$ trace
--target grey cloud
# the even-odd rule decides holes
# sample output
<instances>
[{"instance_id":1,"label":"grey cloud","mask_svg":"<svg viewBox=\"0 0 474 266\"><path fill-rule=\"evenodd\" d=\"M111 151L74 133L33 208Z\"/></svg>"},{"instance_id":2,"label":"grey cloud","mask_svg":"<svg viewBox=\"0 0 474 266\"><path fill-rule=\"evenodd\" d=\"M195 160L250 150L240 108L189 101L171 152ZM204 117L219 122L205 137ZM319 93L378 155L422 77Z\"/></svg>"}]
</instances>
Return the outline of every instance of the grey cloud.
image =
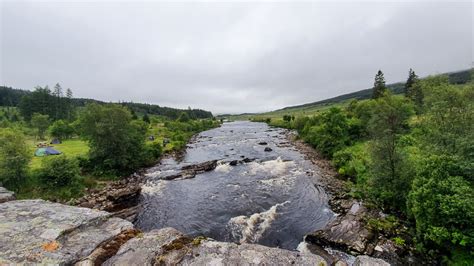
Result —
<instances>
[{"instance_id":1,"label":"grey cloud","mask_svg":"<svg viewBox=\"0 0 474 266\"><path fill-rule=\"evenodd\" d=\"M29 89L37 85L60 83L65 87L71 87L77 96L95 98L109 101L128 100L178 107L195 107L208 109L216 113L265 111L290 105L310 102L369 87L377 70L382 68L389 83L404 80L410 66L422 75L468 68L472 61L472 2L432 3L428 2L400 3L333 3L327 2L307 3L216 3L110 2L21 2L3 1L1 8L1 59L0 82L5 85Z\"/></svg>"}]
</instances>

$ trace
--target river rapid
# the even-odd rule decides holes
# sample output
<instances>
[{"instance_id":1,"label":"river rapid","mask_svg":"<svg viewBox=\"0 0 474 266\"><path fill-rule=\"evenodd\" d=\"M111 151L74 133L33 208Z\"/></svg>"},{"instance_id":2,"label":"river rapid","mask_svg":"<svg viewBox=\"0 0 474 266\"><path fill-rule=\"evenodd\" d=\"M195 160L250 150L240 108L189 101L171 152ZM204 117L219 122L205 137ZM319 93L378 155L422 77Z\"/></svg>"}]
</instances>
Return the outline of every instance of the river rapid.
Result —
<instances>
[{"instance_id":1,"label":"river rapid","mask_svg":"<svg viewBox=\"0 0 474 266\"><path fill-rule=\"evenodd\" d=\"M202 235L221 241L229 241L241 243L255 243L288 249L295 249L306 234L322 228L335 216L329 208L325 191L313 184L318 177L318 169L307 160L286 138L287 130L270 128L264 123L242 122L224 123L221 127L200 133L187 147L184 159L180 162L170 159L165 159L158 165L148 170L146 174L147 180L142 188L141 203L143 207L135 226L144 231L166 227L173 227L180 231L195 236ZM161 180L163 176L174 173L184 166L205 162L218 159L218 165L214 170L199 174L190 179ZM245 157L252 160L232 166L230 162L237 160L242 161ZM272 151L265 151L267 147Z\"/></svg>"}]
</instances>

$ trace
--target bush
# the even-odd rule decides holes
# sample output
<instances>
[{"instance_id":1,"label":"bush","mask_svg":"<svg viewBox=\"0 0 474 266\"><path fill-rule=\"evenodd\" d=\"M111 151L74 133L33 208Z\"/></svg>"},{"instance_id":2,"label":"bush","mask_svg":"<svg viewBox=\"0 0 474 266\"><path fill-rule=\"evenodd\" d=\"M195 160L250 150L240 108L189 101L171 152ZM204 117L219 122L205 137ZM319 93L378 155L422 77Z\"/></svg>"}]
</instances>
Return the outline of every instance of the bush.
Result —
<instances>
[{"instance_id":1,"label":"bush","mask_svg":"<svg viewBox=\"0 0 474 266\"><path fill-rule=\"evenodd\" d=\"M64 187L72 185L77 183L80 177L80 169L76 160L70 159L64 155L58 156L50 156L43 159L41 168L39 171L39 176L42 181L50 187Z\"/></svg>"},{"instance_id":2,"label":"bush","mask_svg":"<svg viewBox=\"0 0 474 266\"><path fill-rule=\"evenodd\" d=\"M31 154L25 141L23 134L18 130L7 128L9 129L0 129L0 183L7 188L13 190L17 191L27 176L28 165L31 159Z\"/></svg>"},{"instance_id":3,"label":"bush","mask_svg":"<svg viewBox=\"0 0 474 266\"><path fill-rule=\"evenodd\" d=\"M304 139L312 145L325 156L331 158L335 152L342 149L351 143L350 134L350 128L349 121L345 113L339 108L334 107L322 114L318 125L310 127L306 134L304 134Z\"/></svg>"},{"instance_id":4,"label":"bush","mask_svg":"<svg viewBox=\"0 0 474 266\"><path fill-rule=\"evenodd\" d=\"M468 173L461 167L457 163L458 159L454 157L433 155L427 158L422 164L418 173L414 179L408 202L409 210L416 222L416 229L419 239L429 247L440 247L448 250L458 247L462 247L468 250L474 248L474 231L472 227L474 223L474 190L471 183L466 180Z\"/></svg>"}]
</instances>

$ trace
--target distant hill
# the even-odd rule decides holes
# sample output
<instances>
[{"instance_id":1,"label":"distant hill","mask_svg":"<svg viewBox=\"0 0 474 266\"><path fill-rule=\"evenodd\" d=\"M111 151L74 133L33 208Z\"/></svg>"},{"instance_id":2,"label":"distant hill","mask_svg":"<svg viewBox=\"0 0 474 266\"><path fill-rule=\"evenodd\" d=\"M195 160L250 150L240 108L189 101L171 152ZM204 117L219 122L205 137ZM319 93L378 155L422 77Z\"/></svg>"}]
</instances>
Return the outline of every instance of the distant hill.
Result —
<instances>
[{"instance_id":1,"label":"distant hill","mask_svg":"<svg viewBox=\"0 0 474 266\"><path fill-rule=\"evenodd\" d=\"M164 116L173 119L177 119L182 112L188 113L191 118L211 118L214 116L211 112L199 109L180 109L168 107L163 107L158 105L152 104L139 103L127 102L121 102L120 104L127 107L137 113L143 114L146 113L156 115ZM32 92L28 90L17 89L9 87L4 86L0 86L0 106L8 106L17 107L20 103L23 96L29 95ZM72 98L73 106L80 107L84 106L89 103L95 103L104 104L105 102L93 99L77 98Z\"/></svg>"},{"instance_id":2,"label":"distant hill","mask_svg":"<svg viewBox=\"0 0 474 266\"><path fill-rule=\"evenodd\" d=\"M372 97L372 88L361 90L345 94L331 98L315 102L299 105L287 107L280 109L274 111L274 112L281 111L288 111L294 109L309 108L323 105L339 103L352 99L357 99L359 100L364 99L368 99ZM471 70L464 70L460 71L442 74L444 75L448 75L449 79L452 84L465 84L471 80ZM387 85L387 88L391 90L395 94L402 94L405 82L399 82L391 84Z\"/></svg>"}]
</instances>

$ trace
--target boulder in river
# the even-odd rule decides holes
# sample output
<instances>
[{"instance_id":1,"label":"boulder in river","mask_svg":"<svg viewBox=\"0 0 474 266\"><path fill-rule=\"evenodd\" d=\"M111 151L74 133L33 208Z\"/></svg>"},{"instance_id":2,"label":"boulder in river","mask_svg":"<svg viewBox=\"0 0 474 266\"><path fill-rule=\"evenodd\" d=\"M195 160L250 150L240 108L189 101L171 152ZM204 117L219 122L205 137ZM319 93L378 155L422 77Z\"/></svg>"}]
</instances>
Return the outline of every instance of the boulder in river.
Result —
<instances>
[{"instance_id":1,"label":"boulder in river","mask_svg":"<svg viewBox=\"0 0 474 266\"><path fill-rule=\"evenodd\" d=\"M165 228L163 229L153 230L144 234L140 237L131 240L121 247L115 256L106 261L104 265L128 265L132 264L139 265L211 265L285 265L328 265L324 259L319 256L312 254L303 254L298 252L275 248L254 244L238 244L227 242L220 242L202 237L192 238L187 236L172 228Z\"/></svg>"},{"instance_id":2,"label":"boulder in river","mask_svg":"<svg viewBox=\"0 0 474 266\"><path fill-rule=\"evenodd\" d=\"M265 147L264 151L266 152L270 152L273 150L269 147Z\"/></svg>"},{"instance_id":3,"label":"boulder in river","mask_svg":"<svg viewBox=\"0 0 474 266\"><path fill-rule=\"evenodd\" d=\"M116 252L110 250L111 246L106 246L120 238L123 242L136 235L137 231L129 221L113 217L107 212L59 204L41 200L19 200L11 201L0 204L0 265L21 264L72 264L84 259L96 252L96 258L102 257L106 254ZM97 252L100 248L104 252Z\"/></svg>"},{"instance_id":4,"label":"boulder in river","mask_svg":"<svg viewBox=\"0 0 474 266\"><path fill-rule=\"evenodd\" d=\"M161 178L165 180L184 179L188 179L193 178L198 174L214 170L217 166L217 160L211 160L213 161L208 161L201 163L183 166L180 171L171 175L165 176Z\"/></svg>"},{"instance_id":5,"label":"boulder in river","mask_svg":"<svg viewBox=\"0 0 474 266\"><path fill-rule=\"evenodd\" d=\"M15 199L15 193L6 189L2 187L0 187L0 203L1 203L13 200Z\"/></svg>"},{"instance_id":6,"label":"boulder in river","mask_svg":"<svg viewBox=\"0 0 474 266\"><path fill-rule=\"evenodd\" d=\"M260 142L257 144L262 145L267 145L269 143L265 142Z\"/></svg>"}]
</instances>

